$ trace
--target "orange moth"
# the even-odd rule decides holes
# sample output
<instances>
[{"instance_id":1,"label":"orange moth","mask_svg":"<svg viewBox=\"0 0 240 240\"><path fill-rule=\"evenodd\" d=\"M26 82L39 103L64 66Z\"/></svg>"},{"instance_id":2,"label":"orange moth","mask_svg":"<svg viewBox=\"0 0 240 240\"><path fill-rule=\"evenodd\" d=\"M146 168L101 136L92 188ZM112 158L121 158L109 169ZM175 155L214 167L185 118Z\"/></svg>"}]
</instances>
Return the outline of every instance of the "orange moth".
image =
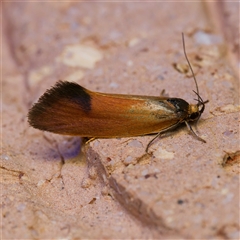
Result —
<instances>
[{"instance_id":1,"label":"orange moth","mask_svg":"<svg viewBox=\"0 0 240 240\"><path fill-rule=\"evenodd\" d=\"M66 135L79 136L93 138L109 138L138 136L157 133L156 137L152 139L147 146L146 151L147 151L152 142L164 132L173 129L182 123L186 124L188 128L195 137L204 142L204 140L195 134L189 122L198 120L203 112L207 101L203 101L199 94L198 85L191 66L187 57L185 49L184 38L183 43L184 53L193 75L196 86L196 91L194 91L197 97L197 104L190 104L183 99L177 98L115 94L110 94L95 92L86 89L76 83L64 81L57 82L55 86L45 92L29 111L28 116L29 124L35 128L45 131Z\"/></svg>"}]
</instances>

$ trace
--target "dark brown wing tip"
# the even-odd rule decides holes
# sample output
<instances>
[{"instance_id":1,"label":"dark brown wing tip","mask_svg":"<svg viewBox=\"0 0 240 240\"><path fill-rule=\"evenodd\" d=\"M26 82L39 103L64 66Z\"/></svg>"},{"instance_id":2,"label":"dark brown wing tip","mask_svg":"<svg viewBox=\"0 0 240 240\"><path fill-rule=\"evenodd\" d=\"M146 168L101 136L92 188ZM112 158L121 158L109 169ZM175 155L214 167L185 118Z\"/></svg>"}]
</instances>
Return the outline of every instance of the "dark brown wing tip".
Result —
<instances>
[{"instance_id":1,"label":"dark brown wing tip","mask_svg":"<svg viewBox=\"0 0 240 240\"><path fill-rule=\"evenodd\" d=\"M48 120L57 116L52 115L58 112L58 106L65 103L72 103L76 104L80 107L87 112L91 110L91 97L86 89L78 84L73 82L63 81L58 81L53 87L49 89L39 98L38 102L33 105L28 114L28 121L31 126L38 129L43 130L49 130L45 128L46 123L44 121ZM60 113L63 114L65 113Z\"/></svg>"}]
</instances>

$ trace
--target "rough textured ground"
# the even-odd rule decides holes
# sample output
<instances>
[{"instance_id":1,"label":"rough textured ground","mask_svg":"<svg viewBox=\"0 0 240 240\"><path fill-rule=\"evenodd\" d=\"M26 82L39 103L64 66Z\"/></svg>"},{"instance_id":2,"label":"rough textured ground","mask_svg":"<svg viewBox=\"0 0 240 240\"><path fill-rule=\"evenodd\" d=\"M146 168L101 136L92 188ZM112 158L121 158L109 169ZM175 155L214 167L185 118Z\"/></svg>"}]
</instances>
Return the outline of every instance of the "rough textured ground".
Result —
<instances>
[{"instance_id":1,"label":"rough textured ground","mask_svg":"<svg viewBox=\"0 0 240 240\"><path fill-rule=\"evenodd\" d=\"M137 2L81 2L70 2L58 3L50 2L5 2L2 6L3 25L2 44L2 70L1 94L2 98L1 195L1 239L100 238L121 239L239 239L239 161L240 152L239 129L239 24L239 3L235 2L212 3L200 2L191 3ZM179 97L193 103L195 97L192 91L195 87L189 71L184 71L186 64L182 47L181 32L185 33L186 46L189 58L197 78L202 98L209 101L198 125L198 134L208 142L204 143L197 140L190 134L185 126L180 127L164 138L156 140L150 149L151 155L145 155L145 148L152 136L112 139L98 139L83 147L81 138L61 136L39 131L28 126L27 117L28 110L43 92L59 79L77 82L88 89L104 92L149 95L159 96L163 89L170 97Z\"/></svg>"}]
</instances>

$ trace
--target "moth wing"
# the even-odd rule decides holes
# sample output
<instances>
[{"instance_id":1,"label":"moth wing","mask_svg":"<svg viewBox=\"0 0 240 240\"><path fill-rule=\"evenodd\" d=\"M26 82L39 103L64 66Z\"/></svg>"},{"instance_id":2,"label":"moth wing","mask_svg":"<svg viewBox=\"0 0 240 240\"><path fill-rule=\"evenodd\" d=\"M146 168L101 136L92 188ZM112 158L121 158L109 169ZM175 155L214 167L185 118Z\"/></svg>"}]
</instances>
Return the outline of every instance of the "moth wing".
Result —
<instances>
[{"instance_id":1,"label":"moth wing","mask_svg":"<svg viewBox=\"0 0 240 240\"><path fill-rule=\"evenodd\" d=\"M84 137L97 137L101 138L108 137L123 137L144 135L151 133L155 133L167 128L177 123L178 119L173 106L167 102L167 98L129 95L111 94L107 94L92 92L75 83L65 82L60 81L52 88L46 92L32 108L29 112L28 118L30 125L38 129L60 134L71 135L78 135Z\"/></svg>"}]
</instances>

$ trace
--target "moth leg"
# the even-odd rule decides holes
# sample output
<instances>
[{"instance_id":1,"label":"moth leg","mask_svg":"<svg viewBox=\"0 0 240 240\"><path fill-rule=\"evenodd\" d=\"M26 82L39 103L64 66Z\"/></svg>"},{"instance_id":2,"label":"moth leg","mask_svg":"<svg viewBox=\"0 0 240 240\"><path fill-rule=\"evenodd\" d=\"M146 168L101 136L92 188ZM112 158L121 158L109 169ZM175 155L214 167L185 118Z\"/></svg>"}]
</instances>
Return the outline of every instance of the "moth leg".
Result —
<instances>
[{"instance_id":1,"label":"moth leg","mask_svg":"<svg viewBox=\"0 0 240 240\"><path fill-rule=\"evenodd\" d=\"M165 129L164 129L157 133L157 134L148 144L145 151L146 151L147 154L148 152L148 150L149 148L156 139L157 138L161 136L163 136L161 135L167 132L167 131L175 129L179 124L181 124L180 120L179 122L178 122L171 126Z\"/></svg>"},{"instance_id":2,"label":"moth leg","mask_svg":"<svg viewBox=\"0 0 240 240\"><path fill-rule=\"evenodd\" d=\"M92 137L88 138L90 137L83 137L83 140L82 141L84 145L86 145L95 140L97 138Z\"/></svg>"},{"instance_id":3,"label":"moth leg","mask_svg":"<svg viewBox=\"0 0 240 240\"><path fill-rule=\"evenodd\" d=\"M169 95L170 94L166 93L165 89L163 89L160 94L160 97L169 97Z\"/></svg>"},{"instance_id":4,"label":"moth leg","mask_svg":"<svg viewBox=\"0 0 240 240\"><path fill-rule=\"evenodd\" d=\"M185 123L188 129L198 140L203 142L206 143L206 141L197 135L193 130L190 124L187 123L189 122L185 121Z\"/></svg>"},{"instance_id":5,"label":"moth leg","mask_svg":"<svg viewBox=\"0 0 240 240\"><path fill-rule=\"evenodd\" d=\"M159 132L147 145L146 149L145 150L146 153L149 154L148 152L149 148L155 140L159 137L160 137L162 132Z\"/></svg>"}]
</instances>

